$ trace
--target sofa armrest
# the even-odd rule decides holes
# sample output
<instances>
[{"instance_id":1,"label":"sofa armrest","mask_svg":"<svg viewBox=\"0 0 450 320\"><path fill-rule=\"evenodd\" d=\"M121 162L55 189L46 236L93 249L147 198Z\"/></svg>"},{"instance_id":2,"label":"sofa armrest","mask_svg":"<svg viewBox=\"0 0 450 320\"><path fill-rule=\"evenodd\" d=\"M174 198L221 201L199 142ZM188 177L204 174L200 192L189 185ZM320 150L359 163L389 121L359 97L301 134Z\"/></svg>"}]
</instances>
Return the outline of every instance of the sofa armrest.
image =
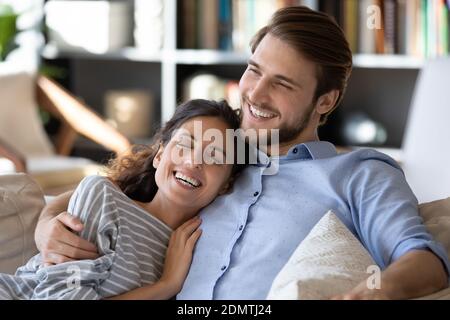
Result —
<instances>
[{"instance_id":1,"label":"sofa armrest","mask_svg":"<svg viewBox=\"0 0 450 320\"><path fill-rule=\"evenodd\" d=\"M16 172L27 172L26 162L25 158L20 152L10 145L1 139L0 140L0 157L3 157L8 159L13 162L14 165L16 169Z\"/></svg>"}]
</instances>

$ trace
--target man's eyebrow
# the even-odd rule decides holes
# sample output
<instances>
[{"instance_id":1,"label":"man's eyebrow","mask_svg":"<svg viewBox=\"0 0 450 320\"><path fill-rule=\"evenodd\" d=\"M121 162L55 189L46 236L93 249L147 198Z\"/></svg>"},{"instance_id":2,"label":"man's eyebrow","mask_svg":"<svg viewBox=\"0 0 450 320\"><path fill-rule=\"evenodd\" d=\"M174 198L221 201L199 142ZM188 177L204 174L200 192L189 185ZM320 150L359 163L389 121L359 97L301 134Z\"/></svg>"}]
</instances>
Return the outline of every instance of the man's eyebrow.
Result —
<instances>
[{"instance_id":1,"label":"man's eyebrow","mask_svg":"<svg viewBox=\"0 0 450 320\"><path fill-rule=\"evenodd\" d=\"M301 87L301 85L297 82L292 79L282 75L275 75L274 77L279 80L281 80L290 84L294 86ZM247 63L257 68L257 69L261 69L260 65L253 60L251 59L249 59Z\"/></svg>"}]
</instances>

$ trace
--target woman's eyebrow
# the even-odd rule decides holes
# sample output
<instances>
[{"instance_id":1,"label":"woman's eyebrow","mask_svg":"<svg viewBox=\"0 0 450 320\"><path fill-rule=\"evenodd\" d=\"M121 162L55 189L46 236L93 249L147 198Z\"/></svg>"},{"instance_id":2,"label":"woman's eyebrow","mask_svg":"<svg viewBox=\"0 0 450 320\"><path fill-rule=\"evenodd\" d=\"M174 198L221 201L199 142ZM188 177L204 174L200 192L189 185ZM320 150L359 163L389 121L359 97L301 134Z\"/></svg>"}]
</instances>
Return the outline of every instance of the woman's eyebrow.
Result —
<instances>
[{"instance_id":1,"label":"woman's eyebrow","mask_svg":"<svg viewBox=\"0 0 450 320\"><path fill-rule=\"evenodd\" d=\"M191 134L184 132L185 133L181 133L180 136L184 136L190 138L192 140L196 141L195 137Z\"/></svg>"}]
</instances>

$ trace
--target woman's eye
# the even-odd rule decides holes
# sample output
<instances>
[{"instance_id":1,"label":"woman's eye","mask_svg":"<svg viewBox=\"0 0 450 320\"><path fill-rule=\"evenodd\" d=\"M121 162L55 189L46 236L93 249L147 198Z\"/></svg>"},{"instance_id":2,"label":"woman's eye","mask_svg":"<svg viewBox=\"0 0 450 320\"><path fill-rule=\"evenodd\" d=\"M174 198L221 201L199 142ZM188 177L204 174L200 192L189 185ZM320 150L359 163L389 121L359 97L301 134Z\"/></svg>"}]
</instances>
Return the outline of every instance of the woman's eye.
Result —
<instances>
[{"instance_id":1,"label":"woman's eye","mask_svg":"<svg viewBox=\"0 0 450 320\"><path fill-rule=\"evenodd\" d=\"M178 142L176 145L181 148L185 149L189 149L189 151L192 147L190 144Z\"/></svg>"}]
</instances>

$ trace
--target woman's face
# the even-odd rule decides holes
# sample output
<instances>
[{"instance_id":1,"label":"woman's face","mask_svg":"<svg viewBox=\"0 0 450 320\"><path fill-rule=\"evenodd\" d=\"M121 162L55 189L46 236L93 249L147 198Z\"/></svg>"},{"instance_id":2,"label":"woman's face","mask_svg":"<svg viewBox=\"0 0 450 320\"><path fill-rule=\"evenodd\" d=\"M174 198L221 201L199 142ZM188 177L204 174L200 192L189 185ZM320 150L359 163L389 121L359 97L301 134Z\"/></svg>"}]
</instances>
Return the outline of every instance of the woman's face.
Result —
<instances>
[{"instance_id":1,"label":"woman's face","mask_svg":"<svg viewBox=\"0 0 450 320\"><path fill-rule=\"evenodd\" d=\"M197 211L210 203L217 195L226 190L232 169L232 164L225 164L226 154L226 131L229 127L224 121L216 117L196 117L185 122L174 134L166 146L161 147L154 159L153 165L156 169L155 178L159 195L191 211ZM220 134L222 139L215 137ZM208 133L212 134L213 138Z\"/></svg>"}]
</instances>

